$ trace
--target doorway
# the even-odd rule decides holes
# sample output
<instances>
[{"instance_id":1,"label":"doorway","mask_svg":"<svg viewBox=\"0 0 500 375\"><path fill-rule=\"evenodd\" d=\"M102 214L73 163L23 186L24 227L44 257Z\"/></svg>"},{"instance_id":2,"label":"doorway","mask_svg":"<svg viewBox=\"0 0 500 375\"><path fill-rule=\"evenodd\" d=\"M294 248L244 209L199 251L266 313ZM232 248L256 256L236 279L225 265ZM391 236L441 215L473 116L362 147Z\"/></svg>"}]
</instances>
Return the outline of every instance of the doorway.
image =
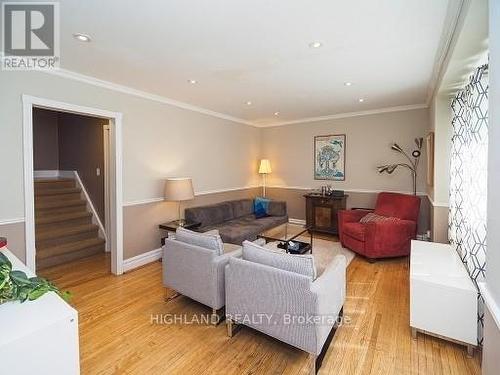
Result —
<instances>
[{"instance_id":1,"label":"doorway","mask_svg":"<svg viewBox=\"0 0 500 375\"><path fill-rule=\"evenodd\" d=\"M111 254L111 273L118 275L123 274L122 194L121 113L113 112L35 97L23 95L24 171L25 199L25 220L26 258L27 266L34 271L36 270L35 213L35 184L34 161L33 118L34 112L45 110L56 112L67 118L86 116L94 119L103 125L100 129L103 141L104 157L103 168L97 168L92 173L99 175L104 174L105 179L103 195L103 203L98 209L91 203L86 205L94 218L94 225L87 225L89 230L98 226L103 241L86 239L90 245L106 244L106 248ZM53 180L47 179L49 184L54 184L54 180L59 180L58 185L69 194L80 189L84 198L90 195L82 182L82 178L73 170L63 170L56 170L58 176L51 176ZM60 198L43 198L42 207L51 209L51 206L69 206L65 203L60 204ZM82 221L80 226L73 226L73 230L84 229L85 225ZM75 187L71 187L71 176L67 175L74 173ZM55 210L57 211L77 211L71 207ZM76 205L81 204L75 198L70 205ZM45 191L41 196L54 194L53 192ZM65 199L73 199L68 195ZM60 248L55 251L56 256ZM92 252L90 248L86 251Z\"/></svg>"}]
</instances>

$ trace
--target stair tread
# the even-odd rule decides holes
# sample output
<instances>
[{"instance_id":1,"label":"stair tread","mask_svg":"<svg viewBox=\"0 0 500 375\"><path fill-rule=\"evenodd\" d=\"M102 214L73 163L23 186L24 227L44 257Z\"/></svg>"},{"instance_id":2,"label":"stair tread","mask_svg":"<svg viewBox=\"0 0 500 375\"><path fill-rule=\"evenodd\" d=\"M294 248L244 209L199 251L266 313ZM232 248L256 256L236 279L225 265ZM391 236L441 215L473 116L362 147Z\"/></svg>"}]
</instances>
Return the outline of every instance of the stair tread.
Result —
<instances>
[{"instance_id":1,"label":"stair tread","mask_svg":"<svg viewBox=\"0 0 500 375\"><path fill-rule=\"evenodd\" d=\"M98 226L94 224L78 224L70 226L53 228L37 230L36 233L36 237L37 241L50 239L58 237L63 237L98 230Z\"/></svg>"},{"instance_id":2,"label":"stair tread","mask_svg":"<svg viewBox=\"0 0 500 375\"><path fill-rule=\"evenodd\" d=\"M63 264L98 254L104 252L104 245L99 245L90 247L77 251L49 257L45 258L37 258L37 269L41 269L58 265Z\"/></svg>"},{"instance_id":3,"label":"stair tread","mask_svg":"<svg viewBox=\"0 0 500 375\"><path fill-rule=\"evenodd\" d=\"M101 245L105 244L105 240L97 237L98 238L94 238L83 240L79 240L57 245L44 247L37 247L37 257L42 258L40 259L47 258L53 256L74 252L90 247Z\"/></svg>"},{"instance_id":4,"label":"stair tread","mask_svg":"<svg viewBox=\"0 0 500 375\"><path fill-rule=\"evenodd\" d=\"M62 187L64 188L44 189L36 190L35 192L35 196L38 197L56 195L65 194L80 193L82 189L78 188L66 188Z\"/></svg>"},{"instance_id":5,"label":"stair tread","mask_svg":"<svg viewBox=\"0 0 500 375\"><path fill-rule=\"evenodd\" d=\"M41 183L39 184L58 182L68 182L75 181L75 179L71 178L39 178L41 179L36 179L34 180L35 184Z\"/></svg>"},{"instance_id":6,"label":"stair tread","mask_svg":"<svg viewBox=\"0 0 500 375\"><path fill-rule=\"evenodd\" d=\"M63 207L78 206L82 205L80 206L87 205L85 201L81 199L74 200L66 199L68 200L51 201L35 202L35 208L38 209L58 208Z\"/></svg>"},{"instance_id":7,"label":"stair tread","mask_svg":"<svg viewBox=\"0 0 500 375\"><path fill-rule=\"evenodd\" d=\"M43 217L40 217L36 218L36 224L46 224L59 222L69 220L82 218L87 217L91 217L92 215L91 213L86 211L82 211L82 212L63 213L55 213L52 215L47 215Z\"/></svg>"}]
</instances>

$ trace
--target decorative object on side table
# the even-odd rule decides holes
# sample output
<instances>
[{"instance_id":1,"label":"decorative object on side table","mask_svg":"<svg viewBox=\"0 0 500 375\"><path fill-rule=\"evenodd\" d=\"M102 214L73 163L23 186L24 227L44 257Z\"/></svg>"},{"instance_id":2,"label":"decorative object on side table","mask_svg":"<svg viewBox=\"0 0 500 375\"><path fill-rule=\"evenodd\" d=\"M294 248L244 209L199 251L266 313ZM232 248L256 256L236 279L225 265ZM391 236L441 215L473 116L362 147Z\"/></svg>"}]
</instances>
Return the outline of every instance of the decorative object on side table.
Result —
<instances>
[{"instance_id":1,"label":"decorative object on side table","mask_svg":"<svg viewBox=\"0 0 500 375\"><path fill-rule=\"evenodd\" d=\"M267 159L261 159L259 169L259 174L261 174L263 179L263 197L267 196L266 195L266 175L272 172L270 161Z\"/></svg>"},{"instance_id":2,"label":"decorative object on side table","mask_svg":"<svg viewBox=\"0 0 500 375\"><path fill-rule=\"evenodd\" d=\"M181 202L190 200L194 199L194 192L191 178L168 178L165 183L165 200L178 202L178 220L175 221L178 226L184 226L186 222L182 219L181 212Z\"/></svg>"},{"instance_id":3,"label":"decorative object on side table","mask_svg":"<svg viewBox=\"0 0 500 375\"><path fill-rule=\"evenodd\" d=\"M412 176L413 188L413 194L416 195L416 190L417 170L423 144L423 138L419 137L414 140L417 148L412 151L411 157L396 143L392 143L391 149L398 152L408 159L409 163L400 163L383 165L377 167L378 173L385 173L391 174L399 167L404 167L410 170Z\"/></svg>"},{"instance_id":4,"label":"decorative object on side table","mask_svg":"<svg viewBox=\"0 0 500 375\"><path fill-rule=\"evenodd\" d=\"M346 138L345 133L341 135L336 135L314 136L314 180L328 180L345 181L345 156Z\"/></svg>"}]
</instances>

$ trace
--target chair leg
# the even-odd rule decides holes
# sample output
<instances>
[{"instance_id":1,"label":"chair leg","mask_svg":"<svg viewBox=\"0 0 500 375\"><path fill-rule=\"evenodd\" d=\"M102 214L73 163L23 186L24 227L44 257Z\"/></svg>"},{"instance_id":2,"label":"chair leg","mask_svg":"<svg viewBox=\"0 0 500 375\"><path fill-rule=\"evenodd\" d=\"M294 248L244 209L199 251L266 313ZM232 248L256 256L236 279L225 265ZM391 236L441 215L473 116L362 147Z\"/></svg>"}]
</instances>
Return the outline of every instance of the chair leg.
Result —
<instances>
[{"instance_id":1,"label":"chair leg","mask_svg":"<svg viewBox=\"0 0 500 375\"><path fill-rule=\"evenodd\" d=\"M467 357L472 358L474 354L474 346L469 344L467 346Z\"/></svg>"},{"instance_id":2,"label":"chair leg","mask_svg":"<svg viewBox=\"0 0 500 375\"><path fill-rule=\"evenodd\" d=\"M367 261L371 264L375 263L376 261L376 259L372 258L367 258Z\"/></svg>"},{"instance_id":3,"label":"chair leg","mask_svg":"<svg viewBox=\"0 0 500 375\"><path fill-rule=\"evenodd\" d=\"M412 339L416 340L417 338L417 329L413 327L411 327L411 333Z\"/></svg>"},{"instance_id":4,"label":"chair leg","mask_svg":"<svg viewBox=\"0 0 500 375\"><path fill-rule=\"evenodd\" d=\"M214 308L212 308L211 321L212 325L216 326L222 322L224 318L224 307L218 310Z\"/></svg>"},{"instance_id":5,"label":"chair leg","mask_svg":"<svg viewBox=\"0 0 500 375\"><path fill-rule=\"evenodd\" d=\"M312 375L316 375L318 371L317 365L316 364L317 356L313 354L309 353L308 356L308 366L310 370L309 374L310 373Z\"/></svg>"},{"instance_id":6,"label":"chair leg","mask_svg":"<svg viewBox=\"0 0 500 375\"><path fill-rule=\"evenodd\" d=\"M234 334L233 329L233 322L230 318L226 318L227 335L232 338Z\"/></svg>"},{"instance_id":7,"label":"chair leg","mask_svg":"<svg viewBox=\"0 0 500 375\"><path fill-rule=\"evenodd\" d=\"M165 293L164 300L165 302L169 302L176 298L180 296L181 295L177 292L171 289L167 288L165 288Z\"/></svg>"},{"instance_id":8,"label":"chair leg","mask_svg":"<svg viewBox=\"0 0 500 375\"><path fill-rule=\"evenodd\" d=\"M231 319L227 317L226 316L226 321L227 333L228 337L234 337L235 334L241 329L241 325L239 324L238 324Z\"/></svg>"}]
</instances>

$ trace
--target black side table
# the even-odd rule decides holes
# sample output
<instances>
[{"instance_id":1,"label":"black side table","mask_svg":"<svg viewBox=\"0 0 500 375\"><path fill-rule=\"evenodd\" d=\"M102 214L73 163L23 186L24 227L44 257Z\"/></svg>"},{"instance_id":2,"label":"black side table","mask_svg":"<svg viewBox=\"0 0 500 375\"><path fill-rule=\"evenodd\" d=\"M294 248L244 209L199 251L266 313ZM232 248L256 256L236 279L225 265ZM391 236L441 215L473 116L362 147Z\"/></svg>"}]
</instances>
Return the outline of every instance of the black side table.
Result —
<instances>
[{"instance_id":1,"label":"black side table","mask_svg":"<svg viewBox=\"0 0 500 375\"><path fill-rule=\"evenodd\" d=\"M172 221L170 222L164 223L159 225L159 229L168 231L169 232L175 232L176 230L179 226L179 222L177 221ZM185 222L183 226L182 227L189 230L194 230L202 225L198 222ZM163 246L167 237L162 237L161 240L161 245Z\"/></svg>"}]
</instances>

